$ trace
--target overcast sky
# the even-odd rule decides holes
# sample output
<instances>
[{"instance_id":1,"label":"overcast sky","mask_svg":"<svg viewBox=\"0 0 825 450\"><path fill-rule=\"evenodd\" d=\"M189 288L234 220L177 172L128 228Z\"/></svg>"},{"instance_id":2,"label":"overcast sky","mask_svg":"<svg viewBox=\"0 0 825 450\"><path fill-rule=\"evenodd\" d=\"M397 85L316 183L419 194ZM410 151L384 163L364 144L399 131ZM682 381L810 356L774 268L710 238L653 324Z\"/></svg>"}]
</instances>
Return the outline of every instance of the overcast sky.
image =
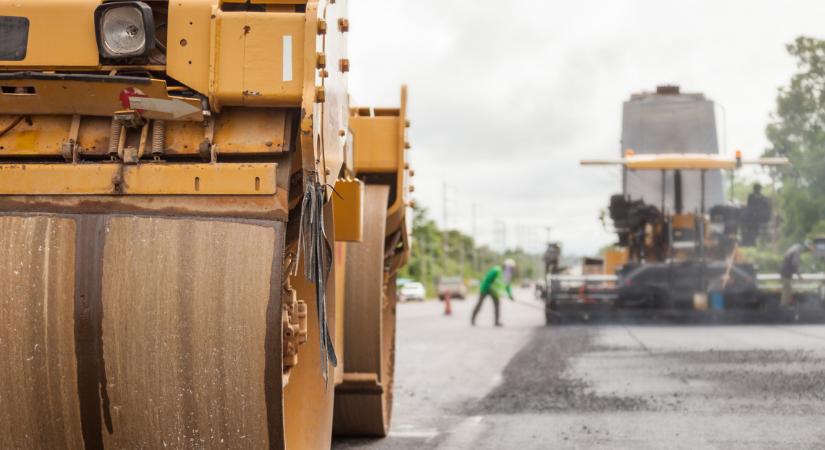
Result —
<instances>
[{"instance_id":1,"label":"overcast sky","mask_svg":"<svg viewBox=\"0 0 825 450\"><path fill-rule=\"evenodd\" d=\"M567 253L590 254L614 239L599 223L598 211L606 206L610 195L620 191L619 169L578 167L581 158L616 156L619 150L622 103L632 94L666 83L682 85L682 92L702 92L725 108L727 123L717 116L719 126L727 129L728 149L742 148L746 156L758 156L766 146L764 130L775 101L777 88L786 84L796 68L784 46L801 34L825 38L825 0L766 1L555 0L350 0L352 69L349 86L357 105L397 106L400 85L405 82L410 88L412 161L415 169L415 198L441 223L443 184L447 182L448 226L472 232L472 205L477 203L476 226L478 240L499 247L504 228L508 246L541 246L550 226L552 239L562 242Z\"/></svg>"}]
</instances>

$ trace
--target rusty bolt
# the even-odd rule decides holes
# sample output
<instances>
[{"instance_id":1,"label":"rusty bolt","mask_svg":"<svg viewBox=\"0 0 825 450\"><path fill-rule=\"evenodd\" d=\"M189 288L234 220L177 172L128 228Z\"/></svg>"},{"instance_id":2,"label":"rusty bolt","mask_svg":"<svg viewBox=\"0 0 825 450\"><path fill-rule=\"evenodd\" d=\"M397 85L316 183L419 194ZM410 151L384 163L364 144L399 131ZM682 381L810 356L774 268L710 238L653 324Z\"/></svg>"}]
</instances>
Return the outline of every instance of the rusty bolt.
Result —
<instances>
[{"instance_id":1,"label":"rusty bolt","mask_svg":"<svg viewBox=\"0 0 825 450\"><path fill-rule=\"evenodd\" d=\"M350 68L350 63L349 59L343 58L342 58L339 63L339 67L341 72L345 73L349 72Z\"/></svg>"},{"instance_id":2,"label":"rusty bolt","mask_svg":"<svg viewBox=\"0 0 825 450\"><path fill-rule=\"evenodd\" d=\"M264 146L271 147L273 146L273 142L271 141L266 141Z\"/></svg>"},{"instance_id":3,"label":"rusty bolt","mask_svg":"<svg viewBox=\"0 0 825 450\"><path fill-rule=\"evenodd\" d=\"M405 121L405 126L406 128L410 128L411 124L412 123L408 120Z\"/></svg>"},{"instance_id":4,"label":"rusty bolt","mask_svg":"<svg viewBox=\"0 0 825 450\"><path fill-rule=\"evenodd\" d=\"M348 19L344 18L340 18L338 21L339 29L342 33L348 32L349 30L349 23Z\"/></svg>"},{"instance_id":5,"label":"rusty bolt","mask_svg":"<svg viewBox=\"0 0 825 450\"><path fill-rule=\"evenodd\" d=\"M410 200L407 204L407 206L411 208L415 208L417 204L415 200Z\"/></svg>"},{"instance_id":6,"label":"rusty bolt","mask_svg":"<svg viewBox=\"0 0 825 450\"><path fill-rule=\"evenodd\" d=\"M411 169L409 171L409 175L410 177L414 177L415 175L415 171Z\"/></svg>"},{"instance_id":7,"label":"rusty bolt","mask_svg":"<svg viewBox=\"0 0 825 450\"><path fill-rule=\"evenodd\" d=\"M316 58L316 67L319 69L325 69L326 67L326 54L322 52L318 52Z\"/></svg>"},{"instance_id":8,"label":"rusty bolt","mask_svg":"<svg viewBox=\"0 0 825 450\"><path fill-rule=\"evenodd\" d=\"M405 170L409 170L410 169L410 165L409 163L405 163L404 168Z\"/></svg>"},{"instance_id":9,"label":"rusty bolt","mask_svg":"<svg viewBox=\"0 0 825 450\"><path fill-rule=\"evenodd\" d=\"M408 142L406 142L405 145L405 149L411 149L411 144Z\"/></svg>"},{"instance_id":10,"label":"rusty bolt","mask_svg":"<svg viewBox=\"0 0 825 450\"><path fill-rule=\"evenodd\" d=\"M339 131L339 136L341 137L345 137L346 135L346 130L342 129L340 130Z\"/></svg>"},{"instance_id":11,"label":"rusty bolt","mask_svg":"<svg viewBox=\"0 0 825 450\"><path fill-rule=\"evenodd\" d=\"M321 69L319 73L320 78L328 78L329 74L327 70L325 69Z\"/></svg>"},{"instance_id":12,"label":"rusty bolt","mask_svg":"<svg viewBox=\"0 0 825 450\"><path fill-rule=\"evenodd\" d=\"M325 89L323 86L319 86L317 87L316 88L316 92L315 99L316 103L324 103L325 101Z\"/></svg>"},{"instance_id":13,"label":"rusty bolt","mask_svg":"<svg viewBox=\"0 0 825 450\"><path fill-rule=\"evenodd\" d=\"M331 174L331 170L328 168L326 168L325 171L325 175L328 176Z\"/></svg>"},{"instance_id":14,"label":"rusty bolt","mask_svg":"<svg viewBox=\"0 0 825 450\"><path fill-rule=\"evenodd\" d=\"M318 35L325 35L327 32L327 24L325 20L319 18L318 22L318 26L317 31Z\"/></svg>"},{"instance_id":15,"label":"rusty bolt","mask_svg":"<svg viewBox=\"0 0 825 450\"><path fill-rule=\"evenodd\" d=\"M409 192L411 193L415 192L415 186L411 185L409 187Z\"/></svg>"}]
</instances>

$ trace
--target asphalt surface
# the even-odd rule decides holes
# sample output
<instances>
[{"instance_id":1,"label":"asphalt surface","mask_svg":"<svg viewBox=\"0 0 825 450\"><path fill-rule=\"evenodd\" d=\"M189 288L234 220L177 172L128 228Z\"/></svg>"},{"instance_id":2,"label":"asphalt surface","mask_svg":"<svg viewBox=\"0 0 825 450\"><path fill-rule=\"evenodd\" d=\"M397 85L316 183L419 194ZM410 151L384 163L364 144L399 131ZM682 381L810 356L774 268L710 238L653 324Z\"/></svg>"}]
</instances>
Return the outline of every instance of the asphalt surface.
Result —
<instances>
[{"instance_id":1,"label":"asphalt surface","mask_svg":"<svg viewBox=\"0 0 825 450\"><path fill-rule=\"evenodd\" d=\"M453 317L444 317L440 302L399 305L398 357L394 417L390 436L380 440L336 440L333 448L416 449L650 448L799 449L825 448L825 325L767 324L683 324L649 320L642 321L545 327L541 305L527 291L517 293L518 303L502 302L504 328L493 328L491 305L486 305L475 328L468 323L472 302L454 302Z\"/></svg>"}]
</instances>

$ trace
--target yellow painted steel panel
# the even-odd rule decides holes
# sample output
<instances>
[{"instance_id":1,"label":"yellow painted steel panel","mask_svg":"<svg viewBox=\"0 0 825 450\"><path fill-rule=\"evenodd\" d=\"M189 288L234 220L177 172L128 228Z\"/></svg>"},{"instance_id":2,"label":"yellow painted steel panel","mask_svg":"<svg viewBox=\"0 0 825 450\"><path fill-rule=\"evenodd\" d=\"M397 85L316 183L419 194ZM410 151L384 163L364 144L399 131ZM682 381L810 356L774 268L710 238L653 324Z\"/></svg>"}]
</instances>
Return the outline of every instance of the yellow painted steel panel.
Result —
<instances>
[{"instance_id":1,"label":"yellow painted steel panel","mask_svg":"<svg viewBox=\"0 0 825 450\"><path fill-rule=\"evenodd\" d=\"M95 195L118 194L143 195L273 195L277 193L276 163L171 164L146 164L134 165L106 164L0 164L0 195Z\"/></svg>"},{"instance_id":2,"label":"yellow painted steel panel","mask_svg":"<svg viewBox=\"0 0 825 450\"><path fill-rule=\"evenodd\" d=\"M245 39L244 98L244 105L253 106L299 105L301 101L303 84L301 76L304 69L305 56L303 50L305 15L295 13L248 14L245 27L249 29Z\"/></svg>"},{"instance_id":3,"label":"yellow painted steel panel","mask_svg":"<svg viewBox=\"0 0 825 450\"><path fill-rule=\"evenodd\" d=\"M74 220L45 216L15 217L0 217L0 354L4 360L0 364L0 449L84 449L84 444L81 430L75 342L75 256L76 228Z\"/></svg>"},{"instance_id":4,"label":"yellow painted steel panel","mask_svg":"<svg viewBox=\"0 0 825 450\"><path fill-rule=\"evenodd\" d=\"M298 106L301 102L303 91L303 75L305 59L304 40L305 15L301 13L259 12L218 12L214 31L215 61L211 84L212 96L216 105L275 106Z\"/></svg>"},{"instance_id":5,"label":"yellow painted steel panel","mask_svg":"<svg viewBox=\"0 0 825 450\"><path fill-rule=\"evenodd\" d=\"M32 94L14 94L0 93L0 114L28 115L33 114L75 114L93 116L113 116L116 111L127 109L139 110L142 117L150 119L164 119L202 121L203 117L201 104L199 99L168 96L166 81L158 79L140 79L129 77L106 78L108 81L94 81L87 77L69 75L63 78L45 79L46 75L36 78L5 80L0 81L3 86L30 87L36 91Z\"/></svg>"},{"instance_id":6,"label":"yellow painted steel panel","mask_svg":"<svg viewBox=\"0 0 825 450\"><path fill-rule=\"evenodd\" d=\"M620 160L582 160L580 164L586 166L609 165L619 165L631 170L712 170L716 169L727 170L737 169L741 165L784 166L791 164L786 158L762 158L754 160L743 160L739 161L735 158L720 155L698 154L665 153L661 154L632 155Z\"/></svg>"},{"instance_id":7,"label":"yellow painted steel panel","mask_svg":"<svg viewBox=\"0 0 825 450\"><path fill-rule=\"evenodd\" d=\"M399 168L399 152L398 117L351 117L350 124L353 134L355 169L356 173L395 173Z\"/></svg>"},{"instance_id":8,"label":"yellow painted steel panel","mask_svg":"<svg viewBox=\"0 0 825 450\"><path fill-rule=\"evenodd\" d=\"M232 107L225 108L216 118L214 142L218 147L219 154L268 154L286 152L287 134L292 131L287 129L287 112L282 109L268 108L248 108Z\"/></svg>"},{"instance_id":9,"label":"yellow painted steel panel","mask_svg":"<svg viewBox=\"0 0 825 450\"><path fill-rule=\"evenodd\" d=\"M700 170L723 169L734 169L738 166L736 160L732 158L724 158L713 155L675 155L671 157L664 155L653 156L641 155L628 158L626 165L627 168L633 170L661 170L665 169L678 170Z\"/></svg>"},{"instance_id":10,"label":"yellow painted steel panel","mask_svg":"<svg viewBox=\"0 0 825 450\"><path fill-rule=\"evenodd\" d=\"M403 86L401 92L401 103L399 108L363 108L355 107L351 109L350 125L354 136L354 172L359 176L373 173L390 174L394 176L389 207L387 213L387 235L396 234L399 229L406 225L404 220L409 192L411 192L410 181L411 172L406 162L407 146L407 129L409 125L407 119L407 87ZM408 248L405 240L404 249ZM401 239L406 239L405 233Z\"/></svg>"},{"instance_id":11,"label":"yellow painted steel panel","mask_svg":"<svg viewBox=\"0 0 825 450\"><path fill-rule=\"evenodd\" d=\"M26 57L21 61L2 61L2 66L19 67L97 67L99 63L99 54L96 40L94 11L101 2L100 0L38 0L34 1L8 0L0 0L0 15L10 16L27 17L30 23Z\"/></svg>"},{"instance_id":12,"label":"yellow painted steel panel","mask_svg":"<svg viewBox=\"0 0 825 450\"><path fill-rule=\"evenodd\" d=\"M219 107L223 105L243 105L243 74L245 62L244 57L244 47L243 20L247 13L234 13L216 12L218 18L213 19L212 56L214 62L211 68L210 89L210 96L212 107Z\"/></svg>"},{"instance_id":13,"label":"yellow painted steel panel","mask_svg":"<svg viewBox=\"0 0 825 450\"><path fill-rule=\"evenodd\" d=\"M0 195L66 195L76 193L95 195L111 194L115 192L113 181L119 170L119 166L115 164L69 164L58 163L54 164L0 164Z\"/></svg>"},{"instance_id":14,"label":"yellow painted steel panel","mask_svg":"<svg viewBox=\"0 0 825 450\"><path fill-rule=\"evenodd\" d=\"M333 215L335 219L335 241L361 242L363 237L364 215L364 200L365 190L364 183L357 179L349 180L339 179L335 185L335 192L333 196Z\"/></svg>"},{"instance_id":15,"label":"yellow painted steel panel","mask_svg":"<svg viewBox=\"0 0 825 450\"><path fill-rule=\"evenodd\" d=\"M31 155L46 155L57 156L61 154L61 145L68 139L71 122L71 116L40 116L32 119L31 125L25 120L18 123L11 131L0 137L0 157ZM0 129L4 129L17 120L19 116L4 115L0 117Z\"/></svg>"},{"instance_id":16,"label":"yellow painted steel panel","mask_svg":"<svg viewBox=\"0 0 825 450\"><path fill-rule=\"evenodd\" d=\"M169 3L167 46L167 74L171 77L202 94L207 95L209 91L209 79L210 51L211 47L210 36L212 23L211 16L213 9L217 4L218 0L188 0L184 2L174 1Z\"/></svg>"},{"instance_id":17,"label":"yellow painted steel panel","mask_svg":"<svg viewBox=\"0 0 825 450\"><path fill-rule=\"evenodd\" d=\"M280 287L271 287L274 254L279 254L275 228L246 224L209 221L121 217L107 220L102 277L103 341L113 433L103 433L104 448L269 448L269 421L280 421L280 322L268 323L270 307L280 310L280 302L271 300L271 292L280 292ZM267 386L278 391L274 398L267 395ZM268 400L273 402L273 417L268 417ZM282 437L274 434L275 447L280 447ZM277 362L273 374L266 365L273 361ZM275 340L273 347L268 346L268 339Z\"/></svg>"},{"instance_id":18,"label":"yellow painted steel panel","mask_svg":"<svg viewBox=\"0 0 825 450\"><path fill-rule=\"evenodd\" d=\"M327 63L327 77L321 80L324 91L323 100L318 104L323 118L320 124L321 148L324 154L322 172L331 174L325 178L325 183L333 184L344 164L347 140L341 136L349 129L350 101L348 86L348 74L350 67L348 56L348 33L341 31L337 24L348 16L348 0L337 0L333 2L319 2L319 17L326 25L326 33L322 38L322 44ZM307 51L305 55L310 61L314 61L314 55ZM307 41L314 34L307 33ZM313 97L317 97L317 92L313 92ZM309 63L307 69L313 68Z\"/></svg>"},{"instance_id":19,"label":"yellow painted steel panel","mask_svg":"<svg viewBox=\"0 0 825 450\"><path fill-rule=\"evenodd\" d=\"M277 191L276 175L277 163L223 163L221 164L143 164L123 167L123 192L128 194L147 195L166 195L179 194L202 195L224 195L228 194L247 195L274 195Z\"/></svg>"}]
</instances>

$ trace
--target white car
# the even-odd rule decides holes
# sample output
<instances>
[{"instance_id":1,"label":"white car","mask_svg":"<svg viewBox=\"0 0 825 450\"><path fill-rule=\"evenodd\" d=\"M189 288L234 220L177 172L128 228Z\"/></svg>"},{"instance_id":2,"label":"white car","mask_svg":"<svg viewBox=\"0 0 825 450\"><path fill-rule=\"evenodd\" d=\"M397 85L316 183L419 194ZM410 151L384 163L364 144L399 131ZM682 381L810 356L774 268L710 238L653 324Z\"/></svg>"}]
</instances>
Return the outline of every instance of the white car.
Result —
<instances>
[{"instance_id":1,"label":"white car","mask_svg":"<svg viewBox=\"0 0 825 450\"><path fill-rule=\"evenodd\" d=\"M401 287L400 291L399 300L403 302L404 301L424 301L426 297L426 291L424 286L419 282L411 281L406 283Z\"/></svg>"}]
</instances>

